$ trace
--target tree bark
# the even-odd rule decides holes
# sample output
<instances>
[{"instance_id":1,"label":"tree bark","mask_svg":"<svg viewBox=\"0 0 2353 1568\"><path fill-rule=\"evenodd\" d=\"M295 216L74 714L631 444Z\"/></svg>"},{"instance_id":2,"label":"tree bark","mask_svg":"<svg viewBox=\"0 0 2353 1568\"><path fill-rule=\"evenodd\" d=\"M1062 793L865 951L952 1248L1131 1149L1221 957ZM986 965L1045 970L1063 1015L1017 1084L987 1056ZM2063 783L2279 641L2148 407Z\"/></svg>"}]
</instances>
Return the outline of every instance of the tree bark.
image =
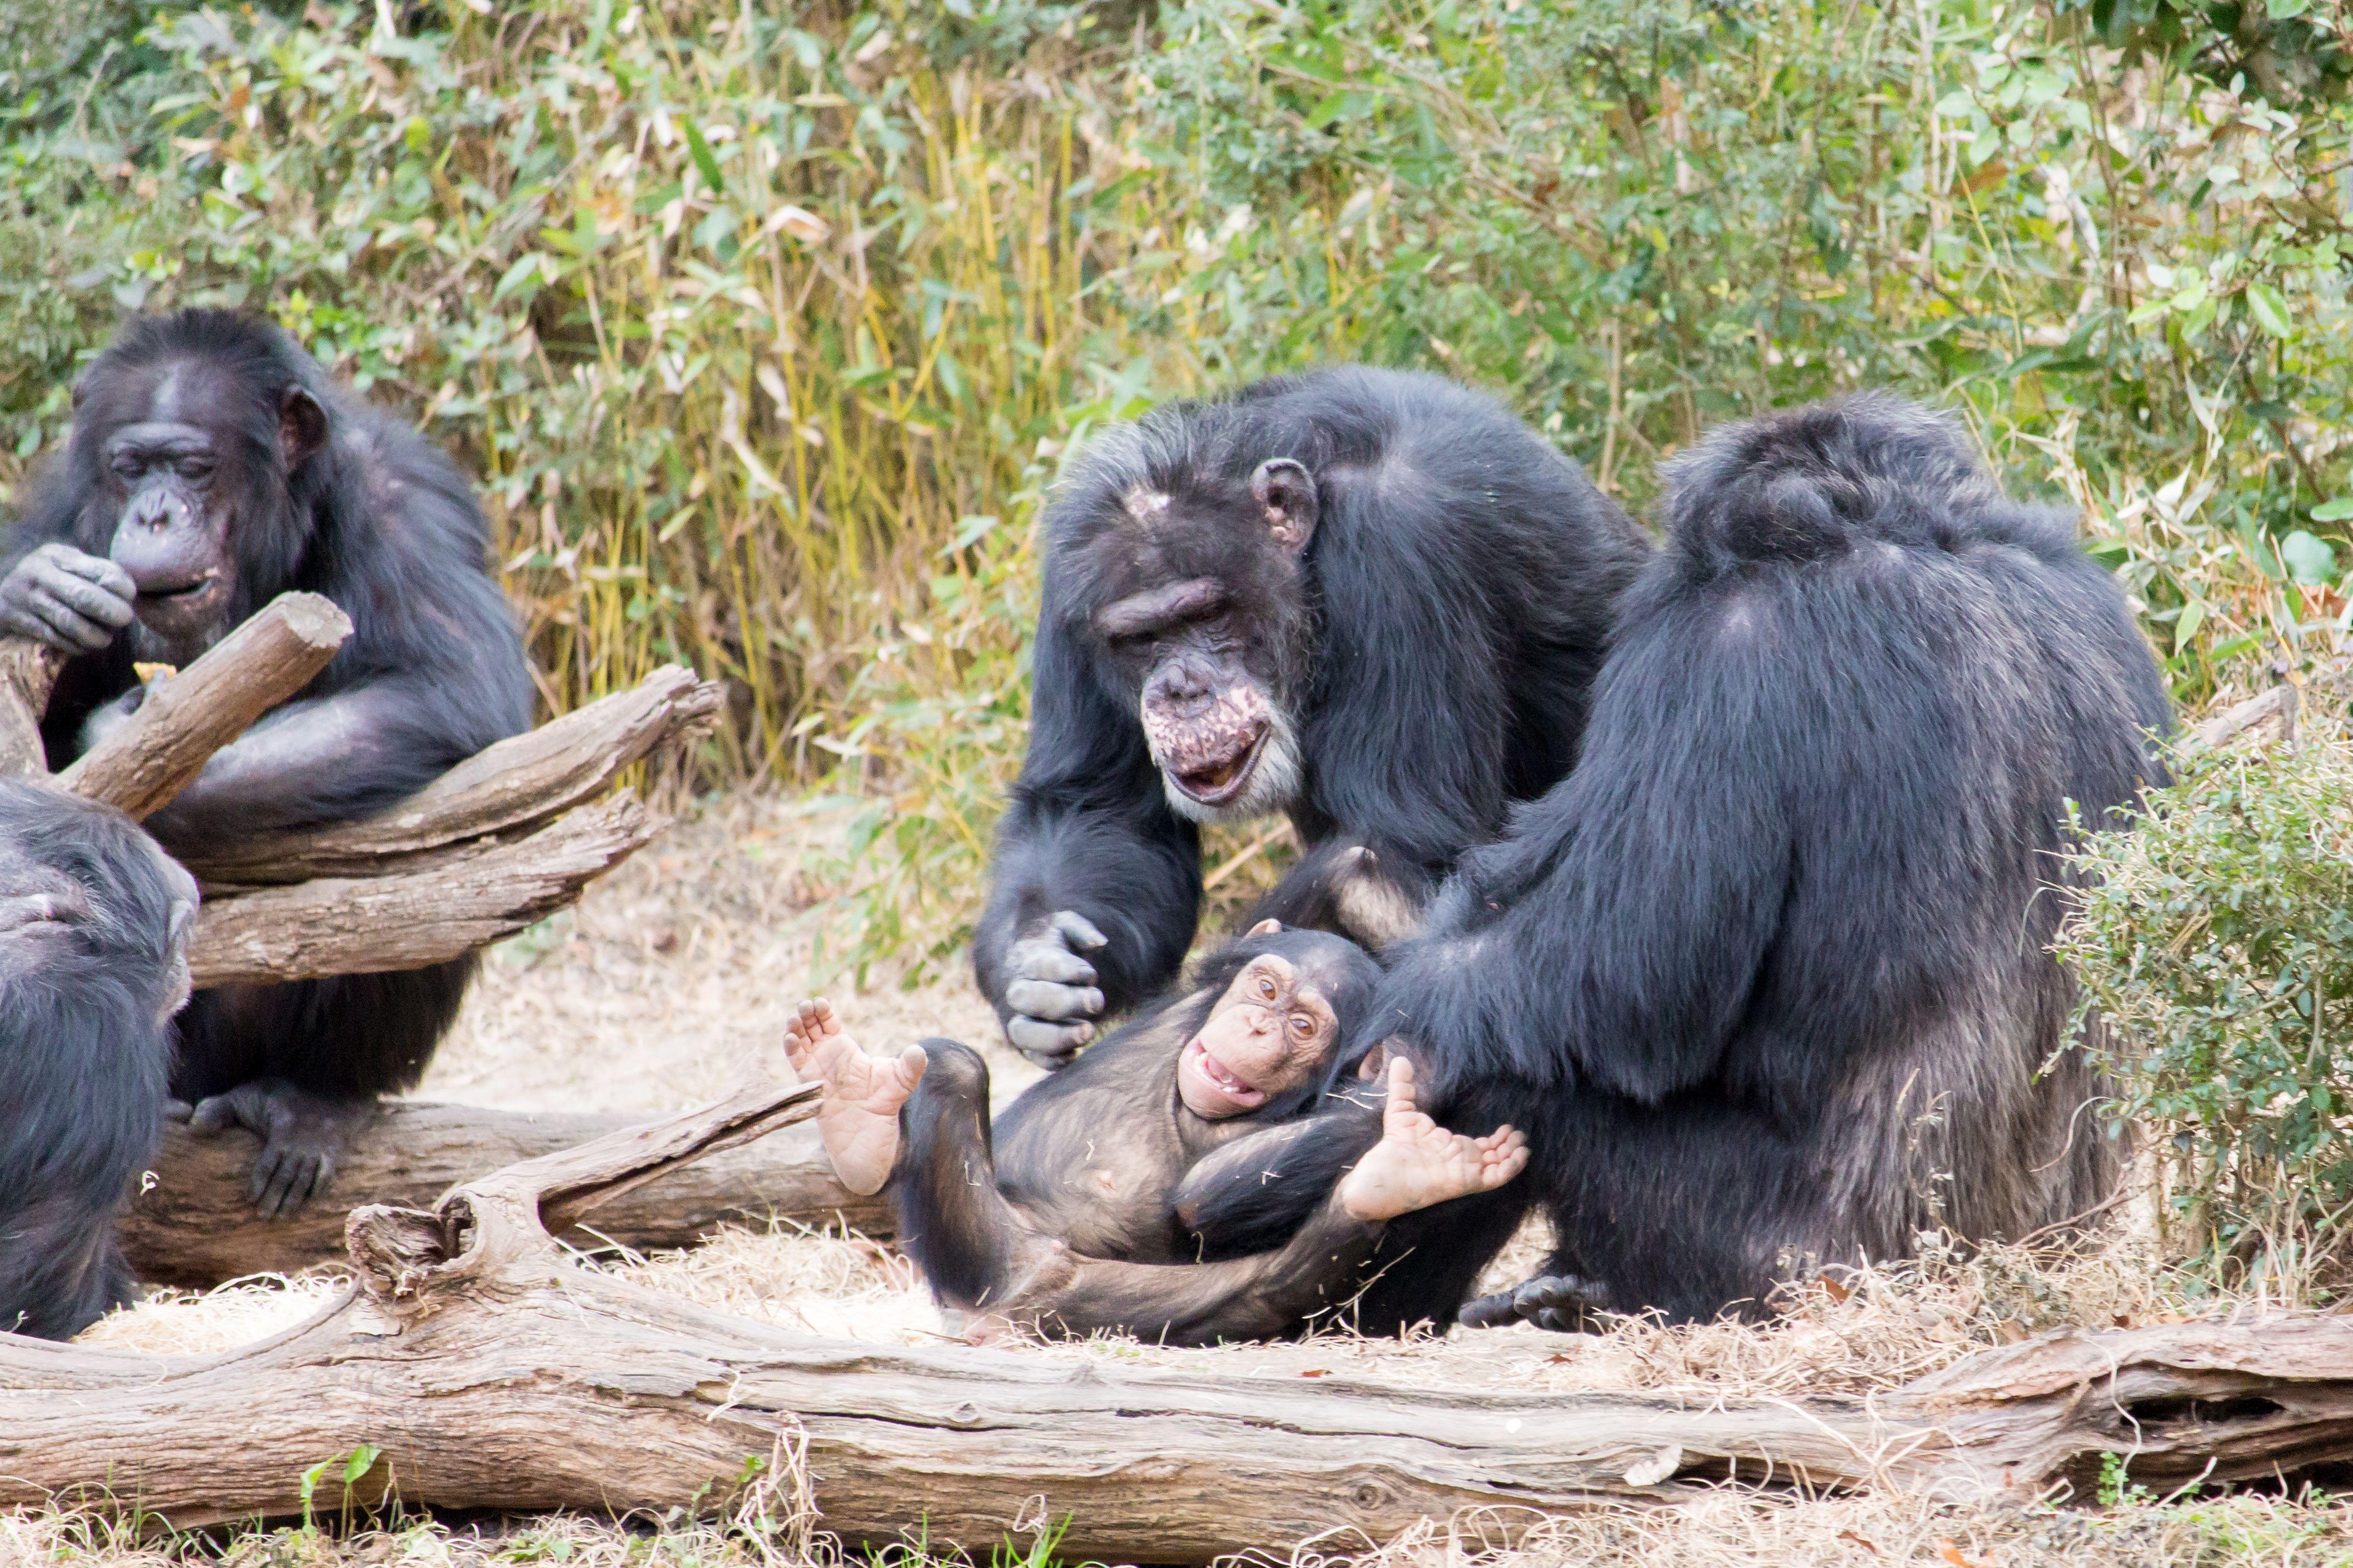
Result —
<instances>
[{"instance_id":1,"label":"tree bark","mask_svg":"<svg viewBox=\"0 0 2353 1568\"><path fill-rule=\"evenodd\" d=\"M573 808L604 790L620 772L665 744L708 727L718 711L723 690L678 666L666 666L649 674L637 688L607 697L484 750L406 800L364 820L237 839L194 851L185 862L206 884L277 884L323 877L366 877L411 868L417 858L460 841L526 826Z\"/></svg>"},{"instance_id":2,"label":"tree bark","mask_svg":"<svg viewBox=\"0 0 2353 1568\"><path fill-rule=\"evenodd\" d=\"M26 637L0 637L0 776L45 775L48 769L39 727L54 681L65 660L61 652Z\"/></svg>"},{"instance_id":3,"label":"tree bark","mask_svg":"<svg viewBox=\"0 0 2353 1568\"><path fill-rule=\"evenodd\" d=\"M2190 731L2190 738L2197 745L2218 747L2247 734L2259 743L2293 743L2299 705L2299 691L2294 685L2284 682L2200 723Z\"/></svg>"},{"instance_id":4,"label":"tree bark","mask_svg":"<svg viewBox=\"0 0 2353 1568\"><path fill-rule=\"evenodd\" d=\"M138 1279L199 1289L257 1272L288 1273L344 1258L345 1211L367 1204L425 1209L476 1172L570 1148L636 1123L637 1118L608 1114L500 1112L459 1106L393 1101L343 1151L328 1194L287 1219L264 1219L246 1197L246 1179L260 1141L241 1130L199 1139L179 1125L167 1126L152 1188L137 1195L117 1232ZM894 1217L886 1198L853 1194L839 1184L811 1127L794 1127L758 1144L692 1163L603 1208L592 1218L593 1230L567 1233L573 1245L591 1247L607 1240L641 1251L691 1247L726 1220L765 1222L773 1215L819 1225L840 1219L871 1236L891 1235Z\"/></svg>"},{"instance_id":5,"label":"tree bark","mask_svg":"<svg viewBox=\"0 0 2353 1568\"><path fill-rule=\"evenodd\" d=\"M2025 1491L2096 1470L2103 1454L2134 1454L2134 1474L2263 1476L2353 1457L2353 1321L2300 1313L2255 1323L2066 1333L1979 1356L1878 1400L1549 1394L1144 1367L1014 1351L828 1342L731 1318L573 1263L547 1234L705 1152L736 1146L812 1112L815 1089L755 1084L712 1107L513 1166L452 1192L432 1210L364 1207L346 1223L355 1289L306 1324L223 1356L156 1357L0 1339L0 1505L136 1508L181 1527L303 1510L302 1474L322 1461L375 1449L347 1489L334 1466L311 1501L324 1512L385 1499L451 1509L622 1510L726 1504L765 1462L786 1461L828 1530L851 1540L892 1539L907 1527L984 1550L1020 1520L1071 1518L1063 1552L1131 1562L1192 1563L1333 1532L1358 1544L1466 1508L1528 1511L1684 1497L1730 1473L1832 1489L1873 1485Z\"/></svg>"},{"instance_id":6,"label":"tree bark","mask_svg":"<svg viewBox=\"0 0 2353 1568\"><path fill-rule=\"evenodd\" d=\"M576 900L585 885L649 841L657 826L635 796L622 795L579 809L510 843L494 837L416 858L398 872L373 877L331 878L205 899L189 955L195 987L200 989L231 984L269 984L324 975L410 970L456 958L518 931Z\"/></svg>"},{"instance_id":7,"label":"tree bark","mask_svg":"<svg viewBox=\"0 0 2353 1568\"><path fill-rule=\"evenodd\" d=\"M143 818L168 803L196 777L213 753L236 739L261 715L297 693L329 662L353 628L346 614L332 601L317 595L291 592L278 596L185 669L151 683L142 702L119 729L58 774L58 783L86 797L118 806L135 818Z\"/></svg>"}]
</instances>

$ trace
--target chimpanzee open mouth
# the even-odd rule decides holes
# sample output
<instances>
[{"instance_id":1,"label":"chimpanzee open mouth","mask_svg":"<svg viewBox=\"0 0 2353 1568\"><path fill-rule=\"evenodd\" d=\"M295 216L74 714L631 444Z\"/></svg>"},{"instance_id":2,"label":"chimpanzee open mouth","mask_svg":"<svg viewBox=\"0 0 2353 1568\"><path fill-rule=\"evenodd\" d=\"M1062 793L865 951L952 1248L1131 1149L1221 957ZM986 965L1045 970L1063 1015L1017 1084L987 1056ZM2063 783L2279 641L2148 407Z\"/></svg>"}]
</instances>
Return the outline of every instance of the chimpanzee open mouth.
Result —
<instances>
[{"instance_id":1,"label":"chimpanzee open mouth","mask_svg":"<svg viewBox=\"0 0 2353 1568\"><path fill-rule=\"evenodd\" d=\"M1262 1105L1268 1097L1265 1091L1250 1084L1230 1069L1197 1037L1186 1045L1185 1053L1197 1071L1235 1107L1246 1110Z\"/></svg>"},{"instance_id":2,"label":"chimpanzee open mouth","mask_svg":"<svg viewBox=\"0 0 2353 1568\"><path fill-rule=\"evenodd\" d=\"M1251 742L1244 748L1219 761L1189 770L1173 773L1169 775L1177 788L1188 797L1205 805L1221 805L1238 797L1247 785L1267 740L1270 730L1262 725Z\"/></svg>"}]
</instances>

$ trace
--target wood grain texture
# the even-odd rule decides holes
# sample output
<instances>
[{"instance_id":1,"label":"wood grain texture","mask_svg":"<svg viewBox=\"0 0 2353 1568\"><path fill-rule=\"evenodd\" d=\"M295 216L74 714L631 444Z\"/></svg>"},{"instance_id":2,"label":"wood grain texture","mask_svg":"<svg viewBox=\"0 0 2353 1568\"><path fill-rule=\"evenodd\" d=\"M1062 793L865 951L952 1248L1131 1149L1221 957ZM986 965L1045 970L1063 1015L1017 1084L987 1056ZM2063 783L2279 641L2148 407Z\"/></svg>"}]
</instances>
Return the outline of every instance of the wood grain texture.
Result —
<instances>
[{"instance_id":1,"label":"wood grain texture","mask_svg":"<svg viewBox=\"0 0 2353 1568\"><path fill-rule=\"evenodd\" d=\"M509 839L495 836L415 858L400 872L372 877L329 878L205 899L189 956L195 987L271 983L324 975L409 970L452 959L519 931L575 900L587 883L649 841L657 826L635 796L623 795L577 809L543 827Z\"/></svg>"},{"instance_id":2,"label":"wood grain texture","mask_svg":"<svg viewBox=\"0 0 2353 1568\"><path fill-rule=\"evenodd\" d=\"M12 637L0 639L0 776L46 775L47 769L39 725L54 682L65 661L62 652L33 639Z\"/></svg>"},{"instance_id":3,"label":"wood grain texture","mask_svg":"<svg viewBox=\"0 0 2353 1568\"><path fill-rule=\"evenodd\" d=\"M328 663L353 629L350 619L333 602L311 593L284 593L248 618L187 668L151 684L139 708L115 731L58 774L60 784L84 796L114 805L142 819L167 804L195 778L213 753L232 742L264 713L298 693Z\"/></svg>"},{"instance_id":4,"label":"wood grain texture","mask_svg":"<svg viewBox=\"0 0 2353 1568\"><path fill-rule=\"evenodd\" d=\"M319 877L361 877L409 868L417 857L466 839L521 828L569 810L606 789L621 771L659 749L708 727L719 710L722 689L675 665L655 670L635 688L600 700L534 730L488 747L402 803L363 820L303 830L249 837L193 852L185 863L206 884L290 883Z\"/></svg>"},{"instance_id":5,"label":"wood grain texture","mask_svg":"<svg viewBox=\"0 0 2353 1568\"><path fill-rule=\"evenodd\" d=\"M248 1274L295 1271L344 1258L344 1214L365 1204L426 1209L476 1172L557 1152L636 1124L642 1119L611 1114L491 1111L456 1105L388 1101L344 1151L328 1193L287 1219L257 1216L246 1196L246 1181L260 1140L240 1130L199 1139L179 1125L169 1126L153 1168L157 1183L136 1196L117 1232L139 1279L201 1289ZM607 1203L593 1218L594 1232L568 1231L565 1239L590 1248L607 1239L642 1251L691 1247L731 1219L763 1224L774 1215L818 1226L841 1220L871 1236L889 1236L893 1219L886 1198L852 1194L839 1184L811 1127L793 1127L749 1148L723 1152L676 1169L652 1184Z\"/></svg>"},{"instance_id":6,"label":"wood grain texture","mask_svg":"<svg viewBox=\"0 0 2353 1568\"><path fill-rule=\"evenodd\" d=\"M345 1222L355 1289L309 1322L233 1353L156 1358L0 1337L0 1505L138 1508L181 1526L301 1511L303 1471L366 1444L383 1450L350 1500L510 1510L723 1508L760 1461L792 1455L826 1529L852 1541L893 1539L905 1528L985 1550L1021 1519L1070 1517L1067 1555L1188 1564L1328 1534L1353 1546L1389 1540L1424 1517L1482 1509L1502 1521L1604 1502L1673 1500L1732 1475L1828 1489L1887 1486L2032 1497L2052 1481L2094 1479L2105 1455L2129 1456L2135 1479L2263 1477L2353 1459L2353 1320L2302 1312L2251 1322L2061 1333L1984 1354L1876 1399L1552 1393L1436 1387L1346 1374L1303 1380L1003 1349L880 1346L825 1341L735 1319L577 1265L546 1232L661 1179L710 1149L738 1147L812 1113L814 1089L754 1083L713 1106L515 1164L451 1192L430 1210L370 1205ZM311 1501L332 1511L346 1500L332 1479Z\"/></svg>"}]
</instances>

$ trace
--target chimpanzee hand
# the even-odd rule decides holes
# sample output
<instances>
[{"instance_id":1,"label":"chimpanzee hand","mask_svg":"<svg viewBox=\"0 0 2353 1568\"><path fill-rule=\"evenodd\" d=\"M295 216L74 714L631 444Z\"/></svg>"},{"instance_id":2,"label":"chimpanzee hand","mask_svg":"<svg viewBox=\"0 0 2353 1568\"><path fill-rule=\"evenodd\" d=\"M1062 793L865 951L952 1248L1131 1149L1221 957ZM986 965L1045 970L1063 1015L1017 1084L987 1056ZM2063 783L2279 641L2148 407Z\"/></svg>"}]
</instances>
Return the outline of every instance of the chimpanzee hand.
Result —
<instances>
[{"instance_id":1,"label":"chimpanzee hand","mask_svg":"<svg viewBox=\"0 0 2353 1568\"><path fill-rule=\"evenodd\" d=\"M137 590L127 572L112 562L58 542L41 545L18 563L0 583L0 629L35 639L72 655L96 651L108 647L116 633L132 623Z\"/></svg>"},{"instance_id":2,"label":"chimpanzee hand","mask_svg":"<svg viewBox=\"0 0 2353 1568\"><path fill-rule=\"evenodd\" d=\"M166 1110L174 1120L185 1121L195 1134L209 1138L234 1125L260 1135L264 1142L248 1181L248 1197L265 1217L288 1217L327 1188L349 1136L375 1114L374 1100L352 1100L316 1094L278 1079L254 1079L191 1106L173 1100Z\"/></svg>"},{"instance_id":3,"label":"chimpanzee hand","mask_svg":"<svg viewBox=\"0 0 2353 1568\"><path fill-rule=\"evenodd\" d=\"M1601 1315L1609 1309L1607 1289L1577 1275L1558 1274L1535 1277L1514 1289L1478 1298L1461 1307L1458 1320L1467 1327L1505 1326L1523 1320L1543 1329L1570 1332L1601 1332Z\"/></svg>"},{"instance_id":4,"label":"chimpanzee hand","mask_svg":"<svg viewBox=\"0 0 2353 1568\"><path fill-rule=\"evenodd\" d=\"M1007 953L1005 1003L1012 1012L1006 1024L1008 1038L1027 1058L1052 1071L1069 1065L1078 1049L1094 1037L1093 1020L1106 1005L1093 966L1078 953L1101 949L1109 940L1091 922L1075 911L1062 910L1038 933L1016 942Z\"/></svg>"}]
</instances>

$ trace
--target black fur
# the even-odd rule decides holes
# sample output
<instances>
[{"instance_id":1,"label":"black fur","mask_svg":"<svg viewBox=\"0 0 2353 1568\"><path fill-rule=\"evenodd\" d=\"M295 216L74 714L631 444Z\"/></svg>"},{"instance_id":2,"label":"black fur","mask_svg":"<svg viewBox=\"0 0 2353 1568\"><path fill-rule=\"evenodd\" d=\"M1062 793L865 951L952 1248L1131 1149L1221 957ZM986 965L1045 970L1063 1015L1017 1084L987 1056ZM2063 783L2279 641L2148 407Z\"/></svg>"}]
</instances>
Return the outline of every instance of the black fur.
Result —
<instances>
[{"instance_id":1,"label":"black fur","mask_svg":"<svg viewBox=\"0 0 2353 1568\"><path fill-rule=\"evenodd\" d=\"M109 437L169 405L174 417L206 425L247 479L229 533L236 589L209 636L215 639L282 592L300 589L328 596L349 615L355 629L330 665L299 696L256 724L238 748L301 733L297 720L343 715L324 742L298 742L239 776L232 749L147 826L164 845L199 862L205 847L240 832L356 819L407 795L483 747L529 726L532 685L515 620L489 569L490 530L463 474L411 428L344 392L277 328L239 313L192 310L133 320L79 383L74 436L8 534L5 567L55 541L105 558L119 523L103 467ZM471 958L426 970L199 994L182 1018L174 1093L195 1100L261 1079L332 1100L355 1101L413 1085L453 1017L474 965ZM91 713L137 685L132 634L67 663L44 730L53 767L71 761ZM280 448L280 406L290 388L306 392L325 416L324 443L290 470Z\"/></svg>"},{"instance_id":2,"label":"black fur","mask_svg":"<svg viewBox=\"0 0 2353 1568\"><path fill-rule=\"evenodd\" d=\"M1638 529L1563 458L1491 399L1431 376L1352 367L1262 382L1222 401L1171 405L1101 438L1062 483L1050 514L1029 751L999 832L991 897L974 942L978 980L1004 1016L1008 949L1060 910L1082 913L1110 940L1088 956L1110 1013L1128 1007L1171 981L1194 934L1201 892L1198 829L1172 810L1143 736L1134 693L1091 618L1114 595L1199 575L1227 585L1241 635L1279 666L1272 695L1292 715L1304 773L1286 809L1311 844L1339 835L1375 850L1382 873L1420 899L1465 848L1502 830L1509 802L1542 793L1570 767L1617 599L1648 549ZM1322 516L1299 563L1269 552L1249 480L1260 463L1282 457L1304 464L1321 492ZM1103 560L1098 549L1138 487L1172 497L1171 523L1140 557Z\"/></svg>"},{"instance_id":3,"label":"black fur","mask_svg":"<svg viewBox=\"0 0 2353 1568\"><path fill-rule=\"evenodd\" d=\"M1721 430L1669 468L1668 545L1629 594L1576 773L1518 816L1504 841L1472 852L1430 910L1425 934L1394 952L1379 1009L1357 1047L1396 1035L1421 1063L1430 1104L1464 1131L1508 1120L1529 1131L1535 1161L1515 1187L1393 1222L1382 1247L1388 1271L1364 1307L1367 1330L1452 1317L1472 1280L1530 1201L1548 1206L1560 1238L1551 1272L1575 1279L1590 1305L1692 1320L1758 1310L1776 1283L1821 1265L1903 1257L1931 1224L1978 1239L2019 1235L2090 1209L2110 1186L2118 1155L2092 1109L2104 1086L2066 1035L2075 991L2046 948L2064 909L2067 803L2096 823L2164 776L2147 738L2170 722L2159 671L2112 580L2081 552L2066 515L2005 499L1952 423L1893 398L1865 395ZM1301 1142L1304 1187L1339 1167L1363 1135L1342 1121Z\"/></svg>"},{"instance_id":4,"label":"black fur","mask_svg":"<svg viewBox=\"0 0 2353 1568\"><path fill-rule=\"evenodd\" d=\"M0 1099L0 1330L65 1340L131 1296L132 1281L112 1237L112 1220L158 1142L170 1057L168 1016L185 994L184 944L197 897L195 883L122 814L47 787L12 780L0 783L0 1075L7 1085Z\"/></svg>"}]
</instances>

